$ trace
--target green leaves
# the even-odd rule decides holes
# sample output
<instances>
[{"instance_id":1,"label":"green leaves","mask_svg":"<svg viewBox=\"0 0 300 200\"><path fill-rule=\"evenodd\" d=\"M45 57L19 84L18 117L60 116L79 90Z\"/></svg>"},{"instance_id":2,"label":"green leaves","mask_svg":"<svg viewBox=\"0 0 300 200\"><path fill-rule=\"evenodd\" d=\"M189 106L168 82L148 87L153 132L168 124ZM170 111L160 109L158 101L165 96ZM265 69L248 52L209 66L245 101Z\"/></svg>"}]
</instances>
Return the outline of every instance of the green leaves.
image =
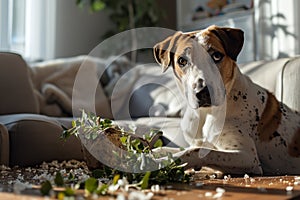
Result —
<instances>
[{"instance_id":1,"label":"green leaves","mask_svg":"<svg viewBox=\"0 0 300 200\"><path fill-rule=\"evenodd\" d=\"M149 185L149 180L151 173L152 172L146 172L141 182L141 189L147 189Z\"/></svg>"},{"instance_id":2,"label":"green leaves","mask_svg":"<svg viewBox=\"0 0 300 200\"><path fill-rule=\"evenodd\" d=\"M79 8L83 8L88 5L89 10L94 13L106 9L110 10L110 18L116 26L116 28L106 33L105 36L109 37L117 33L134 28L145 27L151 27L155 26L159 23L159 19L163 16L162 13L163 13L162 9L158 6L156 1L150 0L91 0L76 0L76 4ZM133 22L134 27L130 27L131 22Z\"/></svg>"},{"instance_id":3,"label":"green leaves","mask_svg":"<svg viewBox=\"0 0 300 200\"><path fill-rule=\"evenodd\" d=\"M93 12L97 12L103 10L106 6L105 0L88 0L90 1L89 4L90 10ZM83 8L87 2L86 0L76 0L76 4L78 7Z\"/></svg>"},{"instance_id":4,"label":"green leaves","mask_svg":"<svg viewBox=\"0 0 300 200\"><path fill-rule=\"evenodd\" d=\"M161 141L160 139L156 141L153 146L155 148L162 147L163 145L162 139Z\"/></svg>"},{"instance_id":5,"label":"green leaves","mask_svg":"<svg viewBox=\"0 0 300 200\"><path fill-rule=\"evenodd\" d=\"M90 5L92 13L93 12L95 12L103 10L106 6L105 2L104 2L100 0L91 0L91 5Z\"/></svg>"},{"instance_id":6,"label":"green leaves","mask_svg":"<svg viewBox=\"0 0 300 200\"><path fill-rule=\"evenodd\" d=\"M90 194L94 193L97 189L98 187L98 180L94 178L90 178L86 180L85 183L85 191L86 191Z\"/></svg>"},{"instance_id":7,"label":"green leaves","mask_svg":"<svg viewBox=\"0 0 300 200\"><path fill-rule=\"evenodd\" d=\"M67 139L71 136L73 135L77 137L80 135L78 134L83 134L86 139L90 139L94 140L99 136L99 132L111 127L113 127L113 122L109 119L103 119L99 117L92 113L86 113L83 109L81 118L72 121L72 128L68 129L64 128L64 130L61 136L61 138L66 140Z\"/></svg>"},{"instance_id":8,"label":"green leaves","mask_svg":"<svg viewBox=\"0 0 300 200\"><path fill-rule=\"evenodd\" d=\"M112 182L114 186L115 185L116 185L118 181L120 178L120 174L116 174L116 176L115 174Z\"/></svg>"},{"instance_id":9,"label":"green leaves","mask_svg":"<svg viewBox=\"0 0 300 200\"><path fill-rule=\"evenodd\" d=\"M54 182L56 185L60 187L64 186L64 181L62 176L60 172L57 172L55 177Z\"/></svg>"},{"instance_id":10,"label":"green leaves","mask_svg":"<svg viewBox=\"0 0 300 200\"><path fill-rule=\"evenodd\" d=\"M45 196L49 195L50 191L52 190L52 186L50 181L46 180L48 181L43 182L40 189L41 194Z\"/></svg>"},{"instance_id":11,"label":"green leaves","mask_svg":"<svg viewBox=\"0 0 300 200\"><path fill-rule=\"evenodd\" d=\"M82 110L82 116L79 118L73 121L72 126L69 130L65 130L62 137L66 138L72 135L79 136L80 133L85 139L92 140L97 140L103 138L98 136L100 134L104 134L104 136L113 136L114 139L121 142L119 144L124 146L123 150L127 150L125 162L120 163L120 165L135 166L137 171L142 171L145 173L130 173L121 171L105 166L95 170L91 173L92 177L86 180L83 185L87 195L95 194L102 195L106 194L111 190L108 188L113 188L117 189L124 186L118 185L125 182L131 184L142 189L146 189L153 184L164 184L172 182L178 182L182 183L189 182L190 176L186 175L184 171L184 167L179 159L176 160L171 153L165 154L154 153L153 149L158 148L163 146L163 142L161 138L163 134L160 130L152 130L148 133L144 133L142 138L135 134L136 128L133 127L132 130L127 132L120 127L114 124L112 120L101 118L92 113L87 113ZM57 173L54 181L57 186L65 186L68 184L65 183L61 174ZM166 158L159 162L155 159L163 156ZM74 183L74 176L69 174L69 180L73 180L72 183ZM98 181L100 180L107 180L103 183ZM113 156L121 156L117 154ZM154 169L158 169L155 171L151 171Z\"/></svg>"},{"instance_id":12,"label":"green leaves","mask_svg":"<svg viewBox=\"0 0 300 200\"><path fill-rule=\"evenodd\" d=\"M98 118L99 122L99 126L103 129L109 128L112 127L112 120L108 119L102 119Z\"/></svg>"}]
</instances>

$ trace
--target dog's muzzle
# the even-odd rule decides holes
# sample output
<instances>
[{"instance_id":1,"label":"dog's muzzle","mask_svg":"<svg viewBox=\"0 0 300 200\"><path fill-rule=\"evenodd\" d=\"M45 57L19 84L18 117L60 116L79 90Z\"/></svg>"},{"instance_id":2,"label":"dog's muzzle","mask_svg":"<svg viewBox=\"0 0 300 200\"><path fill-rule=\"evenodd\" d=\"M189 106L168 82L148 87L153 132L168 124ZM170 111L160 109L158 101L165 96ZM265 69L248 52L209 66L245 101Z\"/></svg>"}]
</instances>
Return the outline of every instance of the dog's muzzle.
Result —
<instances>
[{"instance_id":1,"label":"dog's muzzle","mask_svg":"<svg viewBox=\"0 0 300 200\"><path fill-rule=\"evenodd\" d=\"M211 100L211 99L208 87L206 85L200 92L196 93L196 95L198 102L198 106L201 107L208 107L212 105Z\"/></svg>"}]
</instances>

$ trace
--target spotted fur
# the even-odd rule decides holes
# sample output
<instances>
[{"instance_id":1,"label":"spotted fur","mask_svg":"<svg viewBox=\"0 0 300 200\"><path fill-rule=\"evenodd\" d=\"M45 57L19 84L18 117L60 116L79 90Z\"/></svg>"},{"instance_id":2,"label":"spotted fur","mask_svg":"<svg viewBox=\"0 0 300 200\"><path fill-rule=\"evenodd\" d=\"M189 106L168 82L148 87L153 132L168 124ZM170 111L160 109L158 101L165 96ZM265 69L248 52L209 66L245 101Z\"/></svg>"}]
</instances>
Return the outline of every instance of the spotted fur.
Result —
<instances>
[{"instance_id":1,"label":"spotted fur","mask_svg":"<svg viewBox=\"0 0 300 200\"><path fill-rule=\"evenodd\" d=\"M275 96L260 86L255 84L246 76L241 73L235 61L242 48L244 41L243 30L224 27L211 26L206 29L187 33L178 32L154 46L154 56L156 60L162 67L164 71L172 66L179 88L185 96L189 105L182 121L183 134L190 147L183 153L179 153L182 160L188 162L190 167L213 166L226 173L241 174L245 173L281 175L300 173L300 116L298 112L293 111L285 105L277 100ZM219 135L215 134L216 127L222 122L221 117L212 112L213 108L220 107L225 104L226 109L224 125ZM216 85L220 85L212 72L220 74L225 92L222 93ZM208 87L211 100L207 97ZM217 99L222 99L225 93L224 102ZM185 62L179 62L183 57ZM217 72L212 70L216 66Z\"/></svg>"},{"instance_id":2,"label":"spotted fur","mask_svg":"<svg viewBox=\"0 0 300 200\"><path fill-rule=\"evenodd\" d=\"M274 95L268 92L267 93L267 102L264 110L259 120L259 123L257 129L259 137L261 141L268 141L272 140L272 139L280 134L277 132L278 128L280 125L282 117L282 113L280 108L280 104L276 99Z\"/></svg>"}]
</instances>

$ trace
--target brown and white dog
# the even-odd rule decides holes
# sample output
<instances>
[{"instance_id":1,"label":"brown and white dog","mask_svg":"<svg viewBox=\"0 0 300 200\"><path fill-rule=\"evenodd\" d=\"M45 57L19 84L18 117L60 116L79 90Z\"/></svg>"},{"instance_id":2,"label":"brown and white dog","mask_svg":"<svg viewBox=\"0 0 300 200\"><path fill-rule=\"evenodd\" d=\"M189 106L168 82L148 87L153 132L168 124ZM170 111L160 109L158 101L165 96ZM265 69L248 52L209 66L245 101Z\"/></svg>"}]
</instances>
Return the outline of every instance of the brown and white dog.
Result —
<instances>
[{"instance_id":1,"label":"brown and white dog","mask_svg":"<svg viewBox=\"0 0 300 200\"><path fill-rule=\"evenodd\" d=\"M206 29L187 33L178 32L154 46L154 55L156 60L162 67L164 72L170 66L172 66L178 85L189 105L182 122L182 126L184 137L190 145L190 149L184 152L181 159L187 162L190 167L197 167L208 166L219 169L225 173L240 174L246 173L261 174L300 174L300 116L298 112L293 111L283 104L277 101L273 94L258 85L254 84L249 78L241 73L235 61L242 48L244 41L244 34L242 30L224 27L211 26Z\"/></svg>"}]
</instances>

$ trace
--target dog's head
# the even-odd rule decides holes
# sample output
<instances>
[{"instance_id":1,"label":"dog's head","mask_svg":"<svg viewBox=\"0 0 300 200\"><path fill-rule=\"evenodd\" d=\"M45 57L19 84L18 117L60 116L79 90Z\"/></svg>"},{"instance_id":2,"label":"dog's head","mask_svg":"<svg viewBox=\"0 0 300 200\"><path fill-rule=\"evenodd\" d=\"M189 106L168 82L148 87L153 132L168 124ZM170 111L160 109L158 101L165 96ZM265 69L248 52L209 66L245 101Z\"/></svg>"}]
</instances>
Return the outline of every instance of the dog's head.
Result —
<instances>
[{"instance_id":1,"label":"dog's head","mask_svg":"<svg viewBox=\"0 0 300 200\"><path fill-rule=\"evenodd\" d=\"M165 72L169 66L172 66L180 87L188 101L189 105L194 108L207 107L220 104L225 95L225 91L228 93L231 89L231 87L235 78L236 61L237 57L241 50L244 42L244 35L242 30L239 29L211 26L206 29L187 33L177 32L154 46L154 55L156 60L162 67Z\"/></svg>"}]
</instances>

